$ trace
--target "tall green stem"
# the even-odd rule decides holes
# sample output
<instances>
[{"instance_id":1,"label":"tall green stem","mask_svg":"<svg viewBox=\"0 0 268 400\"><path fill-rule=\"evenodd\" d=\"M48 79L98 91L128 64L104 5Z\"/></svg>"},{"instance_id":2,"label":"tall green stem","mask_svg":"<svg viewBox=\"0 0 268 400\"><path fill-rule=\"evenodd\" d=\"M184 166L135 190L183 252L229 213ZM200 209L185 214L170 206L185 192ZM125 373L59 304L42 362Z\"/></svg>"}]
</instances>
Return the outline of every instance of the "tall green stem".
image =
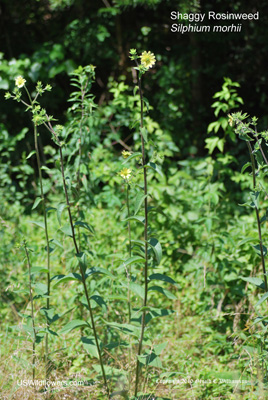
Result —
<instances>
[{"instance_id":1,"label":"tall green stem","mask_svg":"<svg viewBox=\"0 0 268 400\"><path fill-rule=\"evenodd\" d=\"M142 314L141 325L141 333L139 341L137 356L141 356L143 340L146 322L146 311L145 307L147 306L148 279L148 211L147 188L147 172L146 165L145 146L143 134L143 98L141 84L141 76L138 79L139 92L140 100L140 109L141 113L140 120L140 133L142 148L142 164L143 170L144 192L144 210L145 216L144 237L145 255L144 278L144 298L143 305L144 309ZM140 363L137 357L136 371L135 390L135 396L137 396L138 391L139 381Z\"/></svg>"},{"instance_id":2,"label":"tall green stem","mask_svg":"<svg viewBox=\"0 0 268 400\"><path fill-rule=\"evenodd\" d=\"M43 209L43 214L45 230L46 247L47 257L47 298L46 307L48 312L50 305L50 255L49 242L48 227L46 207L46 200L44 194L42 176L40 156L38 142L37 127L34 123L34 139L35 147L37 162L39 178L40 186L40 192L42 201ZM48 337L48 333L46 333L45 338L45 354L46 376L47 381L49 377L49 368L50 370L49 361L49 350ZM46 324L48 330L50 323L47 316L47 320Z\"/></svg>"},{"instance_id":3,"label":"tall green stem","mask_svg":"<svg viewBox=\"0 0 268 400\"><path fill-rule=\"evenodd\" d=\"M71 212L71 207L67 187L65 176L64 165L63 157L62 146L56 133L52 127L50 123L44 125L48 128L48 129L54 136L59 147L60 157L61 172L64 189L64 192L68 211L69 221L71 227L73 243L75 249L76 255L79 255L79 248L76 237L73 220ZM92 309L90 299L87 288L86 283L86 279L84 270L81 264L79 262L80 271L82 279L82 282L90 315L91 324L93 332L98 354L104 383L106 390L108 398L109 398L109 389L108 385L101 353L95 323Z\"/></svg>"},{"instance_id":4,"label":"tall green stem","mask_svg":"<svg viewBox=\"0 0 268 400\"><path fill-rule=\"evenodd\" d=\"M132 255L131 231L131 227L129 218L130 218L129 194L129 192L130 186L128 182L127 184L126 197L127 206L128 224L129 249L129 257L133 256ZM131 321L131 294L130 290L131 276L131 266L130 264L128 271L127 269L128 287L128 322L130 325ZM131 374L130 368L132 352L131 346L131 336L129 336L129 345L130 343L129 352L129 388L130 390Z\"/></svg>"},{"instance_id":5,"label":"tall green stem","mask_svg":"<svg viewBox=\"0 0 268 400\"><path fill-rule=\"evenodd\" d=\"M128 222L128 228L129 246L129 257L133 256L132 255L132 251L131 234L131 227L129 217L130 219L130 215L129 196L129 190L130 186L128 182L127 186L126 195L127 208ZM130 325L131 319L131 302L130 293L130 289L128 286L128 312L129 310L128 321ZM130 283L131 281L131 264L127 272L128 282Z\"/></svg>"},{"instance_id":6,"label":"tall green stem","mask_svg":"<svg viewBox=\"0 0 268 400\"><path fill-rule=\"evenodd\" d=\"M29 291L30 295L31 311L32 326L33 332L33 337L32 356L32 375L34 381L35 379L35 364L36 356L35 352L36 336L35 320L34 315L33 295L32 294L31 274L31 266L28 248L27 247L26 242L25 240L23 245L26 256L27 264L28 268L29 282Z\"/></svg>"},{"instance_id":7,"label":"tall green stem","mask_svg":"<svg viewBox=\"0 0 268 400\"><path fill-rule=\"evenodd\" d=\"M257 219L258 232L260 247L261 260L264 278L265 290L266 293L268 291L267 280L265 263L264 254L263 244L262 239L261 224L260 220L259 211L257 205L255 204L256 219ZM253 189L255 192L256 188L256 173L255 164L252 147L249 141L246 141L248 148L250 156L252 169L253 185Z\"/></svg>"}]
</instances>

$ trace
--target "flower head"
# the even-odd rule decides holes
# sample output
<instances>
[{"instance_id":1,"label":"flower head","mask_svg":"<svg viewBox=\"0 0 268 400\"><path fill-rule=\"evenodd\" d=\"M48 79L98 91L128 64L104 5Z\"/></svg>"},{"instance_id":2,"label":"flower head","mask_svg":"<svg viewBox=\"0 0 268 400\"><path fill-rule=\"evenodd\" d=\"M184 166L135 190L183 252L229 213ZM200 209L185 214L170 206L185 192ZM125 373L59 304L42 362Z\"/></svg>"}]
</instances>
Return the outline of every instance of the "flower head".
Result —
<instances>
[{"instance_id":1,"label":"flower head","mask_svg":"<svg viewBox=\"0 0 268 400\"><path fill-rule=\"evenodd\" d=\"M21 88L25 85L26 81L22 76L18 76L15 80L15 85L19 88Z\"/></svg>"},{"instance_id":2,"label":"flower head","mask_svg":"<svg viewBox=\"0 0 268 400\"><path fill-rule=\"evenodd\" d=\"M155 55L149 51L148 52L144 51L141 55L140 57L141 59L141 65L147 69L151 68L155 63L156 62Z\"/></svg>"},{"instance_id":3,"label":"flower head","mask_svg":"<svg viewBox=\"0 0 268 400\"><path fill-rule=\"evenodd\" d=\"M132 153L129 151L123 150L122 153L123 158L125 159L129 157L129 155L130 157Z\"/></svg>"},{"instance_id":4,"label":"flower head","mask_svg":"<svg viewBox=\"0 0 268 400\"><path fill-rule=\"evenodd\" d=\"M123 168L119 173L122 178L126 180L130 180L129 179L131 175L131 169L125 168Z\"/></svg>"}]
</instances>

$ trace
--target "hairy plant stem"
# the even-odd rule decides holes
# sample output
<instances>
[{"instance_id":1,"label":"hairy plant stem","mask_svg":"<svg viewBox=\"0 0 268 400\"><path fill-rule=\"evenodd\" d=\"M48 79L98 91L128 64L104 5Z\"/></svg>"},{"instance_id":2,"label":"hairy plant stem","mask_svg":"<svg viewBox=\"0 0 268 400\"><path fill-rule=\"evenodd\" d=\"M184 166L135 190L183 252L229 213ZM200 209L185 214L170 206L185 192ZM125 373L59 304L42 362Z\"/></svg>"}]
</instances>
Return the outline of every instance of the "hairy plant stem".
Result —
<instances>
[{"instance_id":1,"label":"hairy plant stem","mask_svg":"<svg viewBox=\"0 0 268 400\"><path fill-rule=\"evenodd\" d=\"M88 83L88 80L84 88L81 82L81 117L79 125L79 141L78 160L78 164L76 176L77 180L77 187L78 195L80 192L81 183L80 180L81 171L82 151L82 142L83 136L82 131L84 116L85 113L84 108L84 100L86 93L86 87ZM78 237L79 249L81 244L80 235L80 227L78 227ZM80 213L80 207L78 203L78 216Z\"/></svg>"},{"instance_id":2,"label":"hairy plant stem","mask_svg":"<svg viewBox=\"0 0 268 400\"><path fill-rule=\"evenodd\" d=\"M46 247L47 257L47 296L46 307L48 312L50 305L50 255L49 242L48 227L46 207L46 200L44 195L43 186L41 166L40 156L38 142L37 131L37 127L34 123L34 138L36 155L38 170L40 186L40 190L43 208L43 214L45 230ZM49 363L49 349L48 332L46 332L45 337L45 354L46 376L46 380L50 379L49 378L49 372L50 368ZM47 316L46 326L47 324L47 329L49 329L50 323Z\"/></svg>"},{"instance_id":3,"label":"hairy plant stem","mask_svg":"<svg viewBox=\"0 0 268 400\"><path fill-rule=\"evenodd\" d=\"M140 112L141 110L140 119L140 133L142 149L142 164L143 170L144 192L144 211L145 215L144 238L144 245L145 251L144 255L145 259L144 274L144 296L143 307L145 308L147 305L148 279L148 211L147 188L147 172L146 165L145 146L143 134L142 130L143 128L143 97L141 83L141 78L139 75L138 82L140 101ZM141 333L139 341L137 356L141 355L146 321L146 310L144 309L142 313L141 326ZM139 384L140 363L138 357L137 358L136 368L135 391L135 397L137 396Z\"/></svg>"},{"instance_id":4,"label":"hairy plant stem","mask_svg":"<svg viewBox=\"0 0 268 400\"><path fill-rule=\"evenodd\" d=\"M258 233L260 246L261 260L263 273L264 277L265 291L266 293L268 291L267 280L265 262L264 256L264 252L262 240L261 224L260 220L259 211L257 206L255 203L256 220L257 218ZM255 164L252 147L249 141L246 141L248 148L250 156L252 169L253 185L253 189L255 192L256 188L256 173Z\"/></svg>"},{"instance_id":5,"label":"hairy plant stem","mask_svg":"<svg viewBox=\"0 0 268 400\"><path fill-rule=\"evenodd\" d=\"M132 255L132 251L131 232L131 227L130 220L128 220L128 229L129 249L129 257L133 256ZM131 319L131 296L130 289L128 286L128 321L130 325ZM130 218L130 214L129 197L129 191L130 187L129 183L127 183L126 198L127 208L127 212L128 218ZM130 284L131 280L131 266L130 264L128 271L127 269L127 275L128 281Z\"/></svg>"},{"instance_id":6,"label":"hairy plant stem","mask_svg":"<svg viewBox=\"0 0 268 400\"><path fill-rule=\"evenodd\" d=\"M131 232L131 226L129 218L130 218L129 194L130 185L127 182L126 197L127 208L128 224L128 228L129 248L129 257L133 256L132 255L132 251ZM130 290L131 276L131 266L130 264L128 271L127 269L128 287L128 322L130 325L131 321L131 294ZM131 336L129 336L129 344L130 344L128 357L129 355L129 390L130 388L131 378L130 363L131 365L132 351Z\"/></svg>"},{"instance_id":7,"label":"hairy plant stem","mask_svg":"<svg viewBox=\"0 0 268 400\"><path fill-rule=\"evenodd\" d=\"M71 228L72 234L72 238L75 250L77 257L79 254L79 248L76 237L73 220L71 212L71 207L67 187L65 176L63 156L62 145L59 139L50 122L44 124L47 128L53 135L59 147L60 157L61 172L64 190L65 198L67 206L69 221ZM108 399L110 396L109 389L108 385L101 353L95 323L88 290L86 285L86 281L85 272L82 266L79 261L79 266L82 279L83 286L88 308L90 315L91 324L93 332L98 354L102 373L104 384L107 393Z\"/></svg>"},{"instance_id":8,"label":"hairy plant stem","mask_svg":"<svg viewBox=\"0 0 268 400\"><path fill-rule=\"evenodd\" d=\"M35 365L36 355L35 351L36 337L36 332L35 323L34 312L33 297L32 292L31 273L31 266L28 248L27 247L26 242L25 240L23 245L26 256L27 264L28 268L29 282L29 290L30 296L31 310L31 314L33 333L33 337L32 356L32 377L34 381L35 379Z\"/></svg>"}]
</instances>

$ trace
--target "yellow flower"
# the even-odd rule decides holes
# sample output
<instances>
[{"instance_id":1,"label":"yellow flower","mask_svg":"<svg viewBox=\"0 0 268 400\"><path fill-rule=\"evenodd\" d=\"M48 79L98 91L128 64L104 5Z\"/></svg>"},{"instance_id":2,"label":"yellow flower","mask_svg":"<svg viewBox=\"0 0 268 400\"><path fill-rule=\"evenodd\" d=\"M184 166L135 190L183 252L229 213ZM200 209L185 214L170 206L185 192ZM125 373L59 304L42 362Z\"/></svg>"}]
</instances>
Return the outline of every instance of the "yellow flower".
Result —
<instances>
[{"instance_id":1,"label":"yellow flower","mask_svg":"<svg viewBox=\"0 0 268 400\"><path fill-rule=\"evenodd\" d=\"M123 149L122 154L123 158L125 159L129 157L132 153L128 151L124 150Z\"/></svg>"},{"instance_id":2,"label":"yellow flower","mask_svg":"<svg viewBox=\"0 0 268 400\"><path fill-rule=\"evenodd\" d=\"M18 88L22 88L26 82L26 81L22 76L18 76L15 80L15 84Z\"/></svg>"},{"instance_id":3,"label":"yellow flower","mask_svg":"<svg viewBox=\"0 0 268 400\"><path fill-rule=\"evenodd\" d=\"M125 168L124 168L119 172L121 173L119 173L122 178L126 180L130 180L129 179L131 175L131 169Z\"/></svg>"},{"instance_id":4,"label":"yellow flower","mask_svg":"<svg viewBox=\"0 0 268 400\"><path fill-rule=\"evenodd\" d=\"M233 118L231 114L228 114L229 119L228 120L228 124L232 127L234 122Z\"/></svg>"},{"instance_id":5,"label":"yellow flower","mask_svg":"<svg viewBox=\"0 0 268 400\"><path fill-rule=\"evenodd\" d=\"M147 52L145 51L141 54L140 59L141 57L141 62L142 66L143 66L148 69L152 67L155 63L156 62L155 55L149 51Z\"/></svg>"}]
</instances>

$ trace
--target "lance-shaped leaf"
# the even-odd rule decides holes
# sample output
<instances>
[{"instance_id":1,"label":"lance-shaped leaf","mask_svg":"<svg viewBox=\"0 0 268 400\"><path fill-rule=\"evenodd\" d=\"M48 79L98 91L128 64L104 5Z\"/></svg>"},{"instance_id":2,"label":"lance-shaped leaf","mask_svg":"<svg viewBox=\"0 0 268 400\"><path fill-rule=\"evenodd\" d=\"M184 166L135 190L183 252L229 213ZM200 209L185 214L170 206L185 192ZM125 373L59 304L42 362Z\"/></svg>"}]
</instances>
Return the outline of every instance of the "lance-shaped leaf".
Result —
<instances>
[{"instance_id":1,"label":"lance-shaped leaf","mask_svg":"<svg viewBox=\"0 0 268 400\"><path fill-rule=\"evenodd\" d=\"M163 178L163 173L159 165L155 163L151 162L149 162L146 166L147 168L151 168L152 169L162 176Z\"/></svg>"},{"instance_id":2,"label":"lance-shaped leaf","mask_svg":"<svg viewBox=\"0 0 268 400\"><path fill-rule=\"evenodd\" d=\"M120 267L123 266L125 267L132 264L137 263L137 264L140 263L145 263L145 259L139 256L134 256L130 257L122 263Z\"/></svg>"},{"instance_id":3,"label":"lance-shaped leaf","mask_svg":"<svg viewBox=\"0 0 268 400\"><path fill-rule=\"evenodd\" d=\"M155 238L151 238L148 243L151 247L155 255L155 257L158 265L159 264L160 264L162 256L162 248L160 242Z\"/></svg>"},{"instance_id":4,"label":"lance-shaped leaf","mask_svg":"<svg viewBox=\"0 0 268 400\"><path fill-rule=\"evenodd\" d=\"M72 321L71 321L64 326L61 330L60 332L61 334L64 333L64 334L70 332L75 329L82 327L90 327L88 323L82 320L77 319Z\"/></svg>"},{"instance_id":5,"label":"lance-shaped leaf","mask_svg":"<svg viewBox=\"0 0 268 400\"><path fill-rule=\"evenodd\" d=\"M166 275L158 273L154 273L156 274L152 274L149 276L149 280L159 280L173 284L177 284L176 283L173 279Z\"/></svg>"},{"instance_id":6,"label":"lance-shaped leaf","mask_svg":"<svg viewBox=\"0 0 268 400\"><path fill-rule=\"evenodd\" d=\"M143 299L145 294L144 287L134 282L131 282L128 284L124 282L121 282L121 285L126 288L128 288L133 292Z\"/></svg>"},{"instance_id":7,"label":"lance-shaped leaf","mask_svg":"<svg viewBox=\"0 0 268 400\"><path fill-rule=\"evenodd\" d=\"M139 216L135 215L137 216L132 216L121 221L124 221L122 222L129 221L137 221L143 224L143 226L145 222L145 218L141 216Z\"/></svg>"},{"instance_id":8,"label":"lance-shaped leaf","mask_svg":"<svg viewBox=\"0 0 268 400\"><path fill-rule=\"evenodd\" d=\"M82 278L80 274L76 273L71 273L67 275L59 275L55 276L50 280L56 280L54 287L56 287L61 283L65 283L65 282L77 280L77 281L82 282Z\"/></svg>"},{"instance_id":9,"label":"lance-shaped leaf","mask_svg":"<svg viewBox=\"0 0 268 400\"><path fill-rule=\"evenodd\" d=\"M50 271L47 268L43 267L33 266L35 267L31 267L30 272L32 274L47 273ZM28 270L27 272L24 274L28 274Z\"/></svg>"},{"instance_id":10,"label":"lance-shaped leaf","mask_svg":"<svg viewBox=\"0 0 268 400\"><path fill-rule=\"evenodd\" d=\"M141 328L134 325L123 323L122 324L114 322L110 322L103 320L107 326L108 325L112 328L119 330L124 333L128 335L132 335L139 338L140 336L140 332Z\"/></svg>"},{"instance_id":11,"label":"lance-shaped leaf","mask_svg":"<svg viewBox=\"0 0 268 400\"><path fill-rule=\"evenodd\" d=\"M165 295L167 298L176 300L178 298L175 295L168 290L163 288L159 286L151 286L153 287L149 287L148 291L156 291Z\"/></svg>"},{"instance_id":12,"label":"lance-shaped leaf","mask_svg":"<svg viewBox=\"0 0 268 400\"><path fill-rule=\"evenodd\" d=\"M139 211L141 207L141 206L144 202L145 197L149 196L148 195L144 195L144 193L142 192L138 192L135 198L134 205L134 215L136 215Z\"/></svg>"},{"instance_id":13,"label":"lance-shaped leaf","mask_svg":"<svg viewBox=\"0 0 268 400\"><path fill-rule=\"evenodd\" d=\"M266 292L256 304L255 307L256 307L264 302L268 297L268 292Z\"/></svg>"},{"instance_id":14,"label":"lance-shaped leaf","mask_svg":"<svg viewBox=\"0 0 268 400\"><path fill-rule=\"evenodd\" d=\"M63 211L67 206L65 203L60 203L57 208L57 217L60 227L61 225L61 215Z\"/></svg>"},{"instance_id":15,"label":"lance-shaped leaf","mask_svg":"<svg viewBox=\"0 0 268 400\"><path fill-rule=\"evenodd\" d=\"M32 210L34 210L38 206L41 201L42 203L42 198L41 197L37 197L34 202L33 207L32 205Z\"/></svg>"},{"instance_id":16,"label":"lance-shaped leaf","mask_svg":"<svg viewBox=\"0 0 268 400\"><path fill-rule=\"evenodd\" d=\"M38 226L42 228L42 229L46 229L45 228L44 222L34 221L29 221L29 222Z\"/></svg>"},{"instance_id":17,"label":"lance-shaped leaf","mask_svg":"<svg viewBox=\"0 0 268 400\"><path fill-rule=\"evenodd\" d=\"M113 279L115 279L115 276L109 271L103 268L99 267L91 267L86 270L85 277L86 279L90 276L94 274L104 274L108 276Z\"/></svg>"},{"instance_id":18,"label":"lance-shaped leaf","mask_svg":"<svg viewBox=\"0 0 268 400\"><path fill-rule=\"evenodd\" d=\"M265 284L263 280L259 278L255 277L241 277L241 279L250 283L251 283L260 288L265 289Z\"/></svg>"},{"instance_id":19,"label":"lance-shaped leaf","mask_svg":"<svg viewBox=\"0 0 268 400\"><path fill-rule=\"evenodd\" d=\"M67 236L72 237L73 234L72 231L71 225L68 223L66 224L59 229Z\"/></svg>"},{"instance_id":20,"label":"lance-shaped leaf","mask_svg":"<svg viewBox=\"0 0 268 400\"><path fill-rule=\"evenodd\" d=\"M123 165L125 164L132 159L138 157L140 158L142 155L142 153L138 152L136 152L132 154L121 164Z\"/></svg>"},{"instance_id":21,"label":"lance-shaped leaf","mask_svg":"<svg viewBox=\"0 0 268 400\"><path fill-rule=\"evenodd\" d=\"M93 234L94 232L93 228L87 223L82 221L76 221L74 225L75 226L81 227L86 229Z\"/></svg>"},{"instance_id":22,"label":"lance-shaped leaf","mask_svg":"<svg viewBox=\"0 0 268 400\"><path fill-rule=\"evenodd\" d=\"M261 246L259 245L256 245L252 246L257 254L258 254L260 257L263 250L263 255L266 256L267 254L267 249L263 244L262 247L262 252L261 250Z\"/></svg>"}]
</instances>

